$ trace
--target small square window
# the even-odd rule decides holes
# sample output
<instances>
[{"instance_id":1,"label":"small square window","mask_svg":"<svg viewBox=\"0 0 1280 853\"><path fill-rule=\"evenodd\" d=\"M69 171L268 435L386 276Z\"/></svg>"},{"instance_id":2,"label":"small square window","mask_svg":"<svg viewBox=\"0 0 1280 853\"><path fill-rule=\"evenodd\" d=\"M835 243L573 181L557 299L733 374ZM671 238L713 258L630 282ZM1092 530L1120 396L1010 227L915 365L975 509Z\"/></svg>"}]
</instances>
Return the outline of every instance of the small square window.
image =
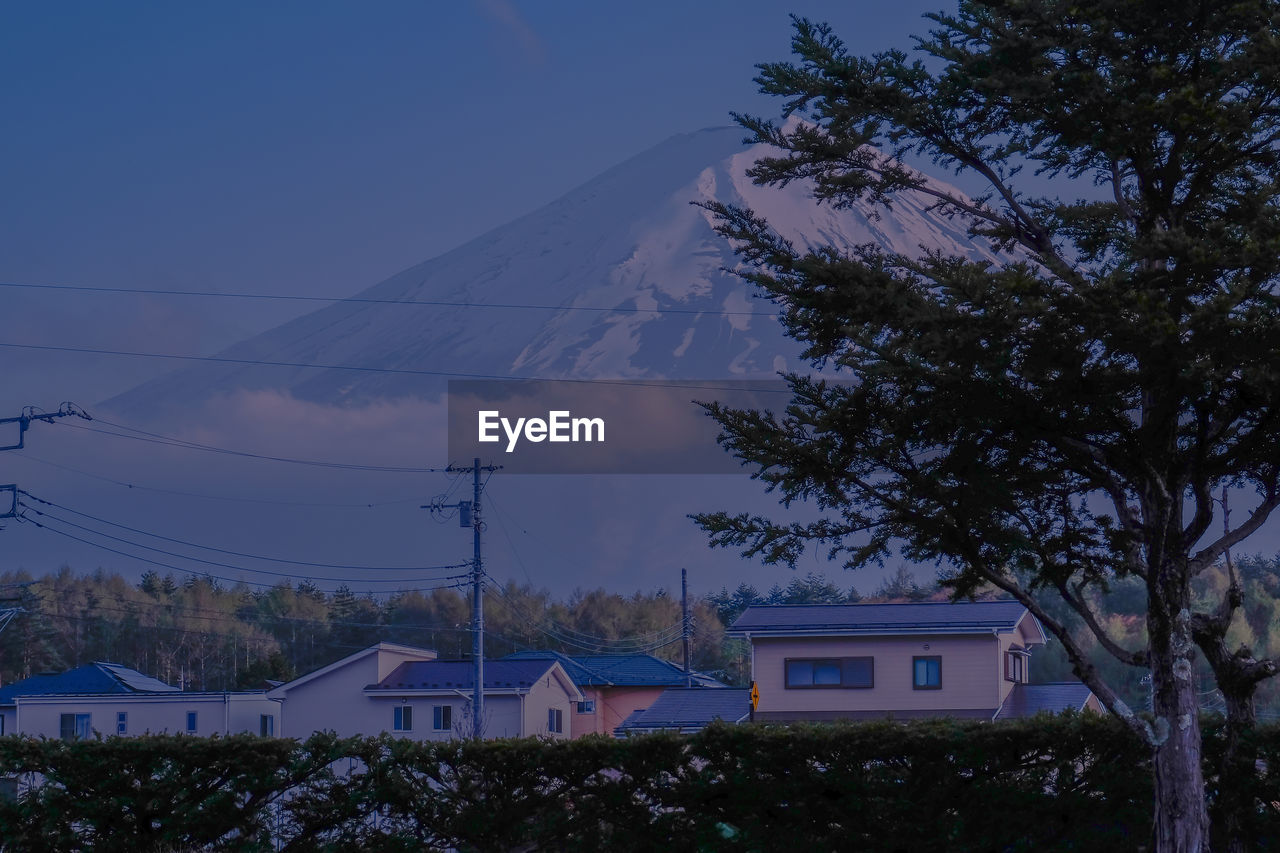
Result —
<instances>
[{"instance_id":1,"label":"small square window","mask_svg":"<svg viewBox=\"0 0 1280 853\"><path fill-rule=\"evenodd\" d=\"M127 734L128 724L128 716L127 712L117 712L116 733L117 735L122 736Z\"/></svg>"},{"instance_id":2,"label":"small square window","mask_svg":"<svg viewBox=\"0 0 1280 853\"><path fill-rule=\"evenodd\" d=\"M436 731L447 731L452 729L452 705L433 706L433 729Z\"/></svg>"},{"instance_id":3,"label":"small square window","mask_svg":"<svg viewBox=\"0 0 1280 853\"><path fill-rule=\"evenodd\" d=\"M586 700L584 701L579 701L575 703L577 713L582 714L595 714L596 706L595 700Z\"/></svg>"},{"instance_id":4,"label":"small square window","mask_svg":"<svg viewBox=\"0 0 1280 853\"><path fill-rule=\"evenodd\" d=\"M186 732L193 734L197 732L198 728L198 714L194 711L189 711L186 715Z\"/></svg>"},{"instance_id":5,"label":"small square window","mask_svg":"<svg viewBox=\"0 0 1280 853\"><path fill-rule=\"evenodd\" d=\"M260 735L264 737L274 737L274 715L260 715Z\"/></svg>"},{"instance_id":6,"label":"small square window","mask_svg":"<svg viewBox=\"0 0 1280 853\"><path fill-rule=\"evenodd\" d=\"M915 656L913 660L913 688L918 690L933 689L941 689L941 656Z\"/></svg>"},{"instance_id":7,"label":"small square window","mask_svg":"<svg viewBox=\"0 0 1280 853\"><path fill-rule=\"evenodd\" d=\"M396 731L412 731L412 707L405 705L394 707L393 716L393 729Z\"/></svg>"}]
</instances>

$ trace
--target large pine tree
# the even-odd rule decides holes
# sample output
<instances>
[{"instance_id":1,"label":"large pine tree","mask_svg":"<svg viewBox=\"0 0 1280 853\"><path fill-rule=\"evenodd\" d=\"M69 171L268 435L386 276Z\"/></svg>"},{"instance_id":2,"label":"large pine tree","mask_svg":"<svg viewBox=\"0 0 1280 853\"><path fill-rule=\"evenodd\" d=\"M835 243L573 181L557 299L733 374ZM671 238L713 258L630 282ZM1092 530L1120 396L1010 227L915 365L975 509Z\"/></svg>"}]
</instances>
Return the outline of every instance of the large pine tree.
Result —
<instances>
[{"instance_id":1,"label":"large pine tree","mask_svg":"<svg viewBox=\"0 0 1280 853\"><path fill-rule=\"evenodd\" d=\"M913 58L902 52L852 57L828 27L797 19L793 62L761 66L761 90L785 98L786 124L740 115L751 135L780 149L751 172L761 185L811 179L817 198L836 205L891 205L905 196L923 197L1009 258L1001 265L939 255L905 258L868 245L798 249L748 210L711 205L763 294L779 304L783 322L813 362L834 365L852 381L837 384L790 377L794 400L782 414L710 407L724 429L723 442L787 500L811 499L827 512L821 523L786 525L761 517L700 515L714 542L787 563L815 541L829 546L855 568L893 553L952 564L959 596L991 582L1024 602L1065 647L1080 677L1152 747L1155 767L1155 838L1159 851L1205 850L1209 839L1193 661L1197 643L1214 668L1236 727L1251 723L1253 689L1277 666L1225 641L1241 597L1234 578L1220 605L1201 612L1192 605L1191 581L1264 524L1280 500L1280 304L1276 304L1280 263L1280 11L1274 2L1078 2L995 0L962 3L954 15L935 15ZM1135 715L1090 664L1080 639L1038 605L1033 594L1045 588L1062 597L1110 654L1153 675L1154 722ZM1141 579L1147 594L1148 643L1129 649L1110 636L1088 603L1090 591L1129 576ZM920 155L986 186L975 199L925 179L902 160ZM1215 522L1215 492L1227 484L1248 500L1225 534Z\"/></svg>"}]
</instances>

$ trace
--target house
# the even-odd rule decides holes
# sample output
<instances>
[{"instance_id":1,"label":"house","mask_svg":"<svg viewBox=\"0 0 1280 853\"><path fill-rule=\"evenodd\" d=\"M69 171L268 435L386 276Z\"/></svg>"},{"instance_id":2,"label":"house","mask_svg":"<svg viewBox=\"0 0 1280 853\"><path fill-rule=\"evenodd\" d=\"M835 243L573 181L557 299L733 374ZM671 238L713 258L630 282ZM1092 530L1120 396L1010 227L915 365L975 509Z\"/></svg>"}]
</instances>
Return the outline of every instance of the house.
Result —
<instances>
[{"instance_id":1,"label":"house","mask_svg":"<svg viewBox=\"0 0 1280 853\"><path fill-rule=\"evenodd\" d=\"M380 643L267 691L268 696L281 700L288 711L283 736L304 739L317 731L332 730L342 736L369 736L385 733L422 740L469 736L472 727L473 665L471 661L438 661L434 651L388 643ZM484 668L484 737L514 737L534 735L568 737L574 706L584 698L562 667L555 660L487 661Z\"/></svg>"},{"instance_id":2,"label":"house","mask_svg":"<svg viewBox=\"0 0 1280 853\"><path fill-rule=\"evenodd\" d=\"M935 716L992 720L1031 715L1040 710L1103 709L1095 696L1081 683L1030 684L1030 650L1046 642L1044 630L1032 614L1017 601L885 604L753 606L744 611L727 632L750 641L752 677L760 696L754 720L785 721L884 718L906 719Z\"/></svg>"},{"instance_id":3,"label":"house","mask_svg":"<svg viewBox=\"0 0 1280 853\"><path fill-rule=\"evenodd\" d=\"M186 692L120 664L97 662L61 673L42 673L0 688L0 733L80 740L95 736L183 733L205 736L246 732L265 735L275 735L282 714L279 701L268 698L264 692Z\"/></svg>"},{"instance_id":4,"label":"house","mask_svg":"<svg viewBox=\"0 0 1280 853\"><path fill-rule=\"evenodd\" d=\"M371 721L376 729L419 740L438 740L470 736L473 730L472 703L475 682L473 661L467 660L405 662L380 681L366 686L362 693L370 703ZM484 670L482 736L489 738L544 736L560 739L569 739L574 708L583 701L583 696L559 662L546 659L485 661Z\"/></svg>"},{"instance_id":5,"label":"house","mask_svg":"<svg viewBox=\"0 0 1280 853\"><path fill-rule=\"evenodd\" d=\"M715 720L736 723L747 721L750 713L749 689L727 688L716 690L707 690L699 688L671 688L664 690L648 708L637 710L618 726L615 732L619 737L662 731L693 733L701 730Z\"/></svg>"},{"instance_id":6,"label":"house","mask_svg":"<svg viewBox=\"0 0 1280 853\"><path fill-rule=\"evenodd\" d=\"M574 704L570 730L573 738L591 734L612 734L633 713L650 707L666 689L682 687L727 689L725 685L708 675L698 672L687 673L679 666L648 654L570 656L548 651L525 651L510 655L503 660L553 660L560 663L583 695L583 700Z\"/></svg>"},{"instance_id":7,"label":"house","mask_svg":"<svg viewBox=\"0 0 1280 853\"><path fill-rule=\"evenodd\" d=\"M372 710L363 693L365 687L386 677L397 667L407 662L435 660L435 651L392 643L382 642L268 690L267 696L281 701L290 713L285 724L277 733L281 736L304 739L319 731L331 730L344 737L375 734L382 730L375 725L371 717Z\"/></svg>"}]
</instances>

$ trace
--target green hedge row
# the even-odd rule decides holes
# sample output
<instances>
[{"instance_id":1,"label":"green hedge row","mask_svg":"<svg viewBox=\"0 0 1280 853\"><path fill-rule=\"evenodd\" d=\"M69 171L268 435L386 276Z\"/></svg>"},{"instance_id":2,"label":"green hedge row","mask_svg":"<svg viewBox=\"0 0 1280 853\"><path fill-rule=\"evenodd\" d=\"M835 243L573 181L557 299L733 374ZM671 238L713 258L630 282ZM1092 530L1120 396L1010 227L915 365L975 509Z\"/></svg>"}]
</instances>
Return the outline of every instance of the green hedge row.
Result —
<instances>
[{"instance_id":1,"label":"green hedge row","mask_svg":"<svg viewBox=\"0 0 1280 853\"><path fill-rule=\"evenodd\" d=\"M146 851L204 850L676 850L1054 851L1135 850L1144 846L1150 833L1151 789L1146 749L1113 719L1066 715L993 725L948 721L795 727L715 726L694 737L658 735L620 741L596 737L569 742L535 740L422 743L393 738L343 739L320 734L303 743L245 736L208 739L162 736L79 742L0 738L0 776L20 779L20 795L0 800L0 836L3 850L76 849ZM1280 784L1266 771L1232 793L1252 797L1254 850L1280 834ZM1260 729L1256 742L1267 767L1280 765L1280 728ZM1220 733L1207 722L1207 765L1220 749Z\"/></svg>"}]
</instances>

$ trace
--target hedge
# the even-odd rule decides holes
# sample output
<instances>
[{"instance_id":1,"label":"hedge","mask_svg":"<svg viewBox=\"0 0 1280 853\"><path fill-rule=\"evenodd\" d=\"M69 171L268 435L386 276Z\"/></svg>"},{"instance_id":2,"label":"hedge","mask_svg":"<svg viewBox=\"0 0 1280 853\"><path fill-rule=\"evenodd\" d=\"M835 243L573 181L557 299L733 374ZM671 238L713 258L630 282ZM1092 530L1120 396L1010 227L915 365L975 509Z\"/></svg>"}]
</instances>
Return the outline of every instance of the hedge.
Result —
<instances>
[{"instance_id":1,"label":"hedge","mask_svg":"<svg viewBox=\"0 0 1280 853\"><path fill-rule=\"evenodd\" d=\"M0 850L72 849L145 851L576 850L768 851L784 850L944 851L1082 851L1142 849L1150 836L1151 792L1148 751L1112 718L1071 714L998 724L945 720L781 727L715 725L696 736L654 735L618 741L595 736L574 741L522 740L419 742L389 737L343 739L323 733L304 742L254 737L151 736L72 742L0 737L0 777L20 779L19 796L0 799ZM1269 768L1280 767L1280 727L1263 727L1254 734L1263 769L1249 780L1233 779L1232 796L1251 797L1251 849L1269 849L1280 835L1280 787ZM1218 788L1212 765L1221 751L1220 724L1205 720L1206 763L1211 798Z\"/></svg>"}]
</instances>

